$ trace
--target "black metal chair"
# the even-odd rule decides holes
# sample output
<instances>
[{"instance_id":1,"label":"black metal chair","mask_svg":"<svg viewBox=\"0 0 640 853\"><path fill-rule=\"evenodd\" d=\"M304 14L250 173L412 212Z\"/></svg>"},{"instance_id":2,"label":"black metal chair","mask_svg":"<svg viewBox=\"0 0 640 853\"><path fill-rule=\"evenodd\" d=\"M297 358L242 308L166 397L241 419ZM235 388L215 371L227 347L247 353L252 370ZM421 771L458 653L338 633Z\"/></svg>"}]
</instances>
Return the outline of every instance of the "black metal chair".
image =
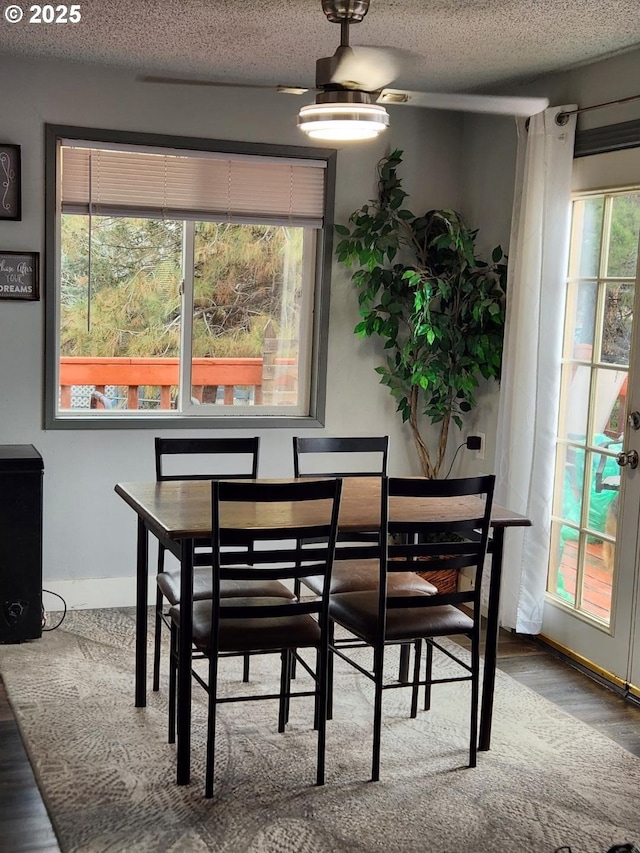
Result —
<instances>
[{"instance_id":1,"label":"black metal chair","mask_svg":"<svg viewBox=\"0 0 640 853\"><path fill-rule=\"evenodd\" d=\"M383 477L387 476L388 436L378 437L313 437L307 438L293 437L294 473L296 477L334 476L339 477ZM331 594L376 589L379 581L380 539L378 530L369 532L338 534L339 551L347 543L370 543L375 547L359 550L360 555L369 550L369 558L336 560L331 578ZM413 571L395 573L388 582L396 590L405 589L416 593L433 594L438 589ZM323 466L321 457L329 457L329 466L338 461L331 454L355 454L349 460L351 465L344 465L345 456L340 458L340 471L328 474L322 472ZM315 594L321 594L320 578L307 577L304 582ZM306 454L316 455L315 465L307 466L300 457ZM363 463L368 466L362 471ZM342 551L340 557L348 552Z\"/></svg>"},{"instance_id":2,"label":"black metal chair","mask_svg":"<svg viewBox=\"0 0 640 853\"><path fill-rule=\"evenodd\" d=\"M383 690L408 686L412 688L411 717L417 716L419 686L425 686L425 710L430 706L431 686L440 682L471 681L471 710L469 766L476 766L480 663L480 592L484 560L489 536L494 480L493 475L455 480L431 480L419 478L391 478L383 482L381 516L385 547L381 562L378 590L331 595L330 616L334 623L343 627L354 637L354 646L371 646L373 653L373 669L362 667L346 650L344 643L331 643L332 655L337 655L373 681L375 686L372 780L379 780ZM471 588L443 594L423 595L390 592L388 577L420 557L420 571L439 571L443 569L468 570L471 574ZM414 649L413 676L406 682L383 683L385 650L387 646L411 643ZM456 662L464 674L455 677L437 678L433 677L433 653L434 647ZM402 508L425 498L436 499L438 510L420 522L408 522ZM438 643L438 638L463 635L471 640L470 664L462 653ZM421 652L423 640L427 648L425 676L421 677ZM393 501L393 515L390 510L390 497Z\"/></svg>"},{"instance_id":3,"label":"black metal chair","mask_svg":"<svg viewBox=\"0 0 640 853\"><path fill-rule=\"evenodd\" d=\"M246 438L155 438L155 457L156 479L162 481L193 479L200 480L222 479L257 478L260 440L258 436ZM216 464L214 471L207 472L203 471L203 459L196 460L197 469L190 472L186 469L186 458L195 456L214 458L217 463L225 459L232 459L232 464L226 467ZM169 465L168 458L179 457L179 470L168 470ZM245 459L239 460L242 455Z\"/></svg>"},{"instance_id":4,"label":"black metal chair","mask_svg":"<svg viewBox=\"0 0 640 853\"><path fill-rule=\"evenodd\" d=\"M165 438L155 437L156 480L160 481L194 479L198 480L256 478L259 458L259 437L238 438ZM161 654L161 629L166 617L163 612L165 598L171 606L178 604L180 597L180 568L164 571L165 549L159 542L154 648L153 690L158 691ZM211 598L211 544L208 538L197 542L194 557L193 599L198 600ZM224 584L222 590L223 595L235 596L244 594L273 596L273 595L293 597L293 593L281 584L245 582L241 584ZM249 681L249 656L244 661L243 680ZM212 465L212 469L203 473L203 466Z\"/></svg>"},{"instance_id":5,"label":"black metal chair","mask_svg":"<svg viewBox=\"0 0 640 853\"><path fill-rule=\"evenodd\" d=\"M333 477L385 477L387 472L388 436L373 437L293 437L294 476L298 478ZM344 592L376 588L378 580L377 561L379 557L377 546L379 539L378 531L338 534L339 549L347 548L348 544L371 543L376 547L370 549L372 559L337 560L331 578L331 592ZM303 582L316 594L322 594L320 579L309 577ZM336 467L338 471L328 470ZM301 594L298 587L296 594Z\"/></svg>"},{"instance_id":6,"label":"black metal chair","mask_svg":"<svg viewBox=\"0 0 640 853\"><path fill-rule=\"evenodd\" d=\"M294 477L299 478L324 476L333 477L364 476L385 476L387 472L388 447L389 441L388 436L374 437L293 437ZM327 471L325 465L326 461L331 469L339 462L339 471ZM349 453L348 461L345 457L334 458L332 454L344 454ZM311 464L307 465L310 455L317 455L321 458L310 459Z\"/></svg>"},{"instance_id":7,"label":"black metal chair","mask_svg":"<svg viewBox=\"0 0 640 853\"><path fill-rule=\"evenodd\" d=\"M325 476L348 477L386 477L389 440L388 436L372 437L293 437L294 474L296 478ZM331 577L331 594L377 589L379 581L379 562L381 558L379 530L368 532L338 533L338 555ZM434 594L438 589L414 571L393 573L388 584L398 594ZM315 594L322 594L322 578L308 577L303 582ZM404 678L409 651L408 647L404 650L400 665L400 677ZM329 700L329 720L332 716L333 697L330 691ZM327 474L327 467L339 469ZM299 585L294 591L300 597L301 591ZM332 661L330 661L330 678L332 678Z\"/></svg>"},{"instance_id":8,"label":"black metal chair","mask_svg":"<svg viewBox=\"0 0 640 853\"><path fill-rule=\"evenodd\" d=\"M207 679L192 670L193 677L209 693L205 796L213 796L217 706L222 702L279 699L278 731L283 732L288 720L290 699L296 696L315 696L314 726L318 731L316 784L324 784L327 690L329 582L335 547L341 487L340 478L321 481L289 483L266 483L212 482L212 600L194 602L192 643L209 662ZM280 690L276 693L217 698L218 658L224 656L275 652L281 655ZM308 574L326 577L325 594L307 602L278 597L223 597L222 584L280 582L304 578ZM180 604L169 610L173 625L172 632L170 712L175 706L175 675ZM314 679L314 690L291 690L291 671L293 659ZM260 520L253 528L237 526L242 524L243 505L251 504L251 518ZM316 649L315 667L298 654L300 649ZM297 541L313 537L314 548L300 550ZM299 523L290 521L292 504Z\"/></svg>"}]
</instances>

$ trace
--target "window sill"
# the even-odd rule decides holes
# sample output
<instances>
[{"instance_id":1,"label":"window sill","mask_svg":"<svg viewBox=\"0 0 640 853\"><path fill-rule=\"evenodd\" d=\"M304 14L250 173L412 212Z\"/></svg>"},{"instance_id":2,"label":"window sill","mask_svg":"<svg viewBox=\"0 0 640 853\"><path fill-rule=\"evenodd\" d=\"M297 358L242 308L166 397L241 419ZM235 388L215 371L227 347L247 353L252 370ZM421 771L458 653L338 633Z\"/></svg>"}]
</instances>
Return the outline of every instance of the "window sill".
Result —
<instances>
[{"instance_id":1,"label":"window sill","mask_svg":"<svg viewBox=\"0 0 640 853\"><path fill-rule=\"evenodd\" d=\"M77 413L59 414L46 420L45 430L91 430L118 429L122 430L141 429L153 430L166 429L244 429L251 430L276 428L280 429L321 428L325 425L318 417L295 415L228 415L214 417L177 415L168 413L164 416L157 413L146 415L118 413L98 413L94 411L85 415Z\"/></svg>"}]
</instances>

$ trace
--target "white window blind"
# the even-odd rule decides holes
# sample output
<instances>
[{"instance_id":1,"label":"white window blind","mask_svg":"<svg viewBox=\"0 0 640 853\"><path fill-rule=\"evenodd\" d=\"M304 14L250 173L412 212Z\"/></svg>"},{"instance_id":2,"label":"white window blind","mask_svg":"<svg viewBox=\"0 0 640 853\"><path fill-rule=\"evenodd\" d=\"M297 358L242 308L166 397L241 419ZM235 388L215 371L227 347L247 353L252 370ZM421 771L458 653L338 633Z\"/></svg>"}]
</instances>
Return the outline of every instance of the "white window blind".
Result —
<instances>
[{"instance_id":1,"label":"white window blind","mask_svg":"<svg viewBox=\"0 0 640 853\"><path fill-rule=\"evenodd\" d=\"M253 156L182 150L170 151L120 146L98 147L94 144L63 141L61 148L61 183L62 209L64 213L129 216L175 219L221 219L232 222L268 223L321 228L323 224L325 175L325 161Z\"/></svg>"}]
</instances>

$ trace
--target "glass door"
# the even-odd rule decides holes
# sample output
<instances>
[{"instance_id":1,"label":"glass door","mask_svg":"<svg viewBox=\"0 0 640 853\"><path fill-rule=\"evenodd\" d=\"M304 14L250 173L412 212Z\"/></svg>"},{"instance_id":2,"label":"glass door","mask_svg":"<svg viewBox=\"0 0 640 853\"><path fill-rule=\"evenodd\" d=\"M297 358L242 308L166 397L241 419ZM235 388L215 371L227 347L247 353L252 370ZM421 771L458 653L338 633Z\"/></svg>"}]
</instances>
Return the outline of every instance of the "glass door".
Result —
<instances>
[{"instance_id":1,"label":"glass door","mask_svg":"<svg viewBox=\"0 0 640 853\"><path fill-rule=\"evenodd\" d=\"M559 424L556 439L556 459L550 558L542 634L621 685L640 684L640 676L632 667L640 667L640 661L633 662L638 594L637 540L640 517L640 470L633 467L640 444L640 432L629 426L632 413L640 408L640 370L634 369L640 352L635 317L639 316L638 247L640 228L640 174L633 175L634 184L607 185L607 176L629 159L628 152L586 158L576 163L578 189L573 202L571 245L567 289Z\"/></svg>"}]
</instances>

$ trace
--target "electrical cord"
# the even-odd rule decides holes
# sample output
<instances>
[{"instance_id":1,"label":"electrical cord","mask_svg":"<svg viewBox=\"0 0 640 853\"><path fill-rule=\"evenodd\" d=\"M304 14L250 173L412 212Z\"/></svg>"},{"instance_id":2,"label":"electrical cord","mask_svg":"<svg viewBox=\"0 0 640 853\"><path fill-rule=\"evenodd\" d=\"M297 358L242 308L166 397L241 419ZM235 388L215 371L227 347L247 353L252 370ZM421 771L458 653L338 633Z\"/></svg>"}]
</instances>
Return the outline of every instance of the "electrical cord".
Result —
<instances>
[{"instance_id":1,"label":"electrical cord","mask_svg":"<svg viewBox=\"0 0 640 853\"><path fill-rule=\"evenodd\" d=\"M44 605L42 607L42 631L45 632L52 631L60 627L66 616L67 612L67 605L65 599L57 593L43 589L42 592L58 597L62 601L63 607L63 613L57 624L45 629L46 622L47 620Z\"/></svg>"},{"instance_id":2,"label":"electrical cord","mask_svg":"<svg viewBox=\"0 0 640 853\"><path fill-rule=\"evenodd\" d=\"M467 443L466 440L461 444L459 445L455 451L454 455L449 468L444 478L444 479L448 479L450 473L452 469L456 458L458 453L462 448L466 446Z\"/></svg>"}]
</instances>

